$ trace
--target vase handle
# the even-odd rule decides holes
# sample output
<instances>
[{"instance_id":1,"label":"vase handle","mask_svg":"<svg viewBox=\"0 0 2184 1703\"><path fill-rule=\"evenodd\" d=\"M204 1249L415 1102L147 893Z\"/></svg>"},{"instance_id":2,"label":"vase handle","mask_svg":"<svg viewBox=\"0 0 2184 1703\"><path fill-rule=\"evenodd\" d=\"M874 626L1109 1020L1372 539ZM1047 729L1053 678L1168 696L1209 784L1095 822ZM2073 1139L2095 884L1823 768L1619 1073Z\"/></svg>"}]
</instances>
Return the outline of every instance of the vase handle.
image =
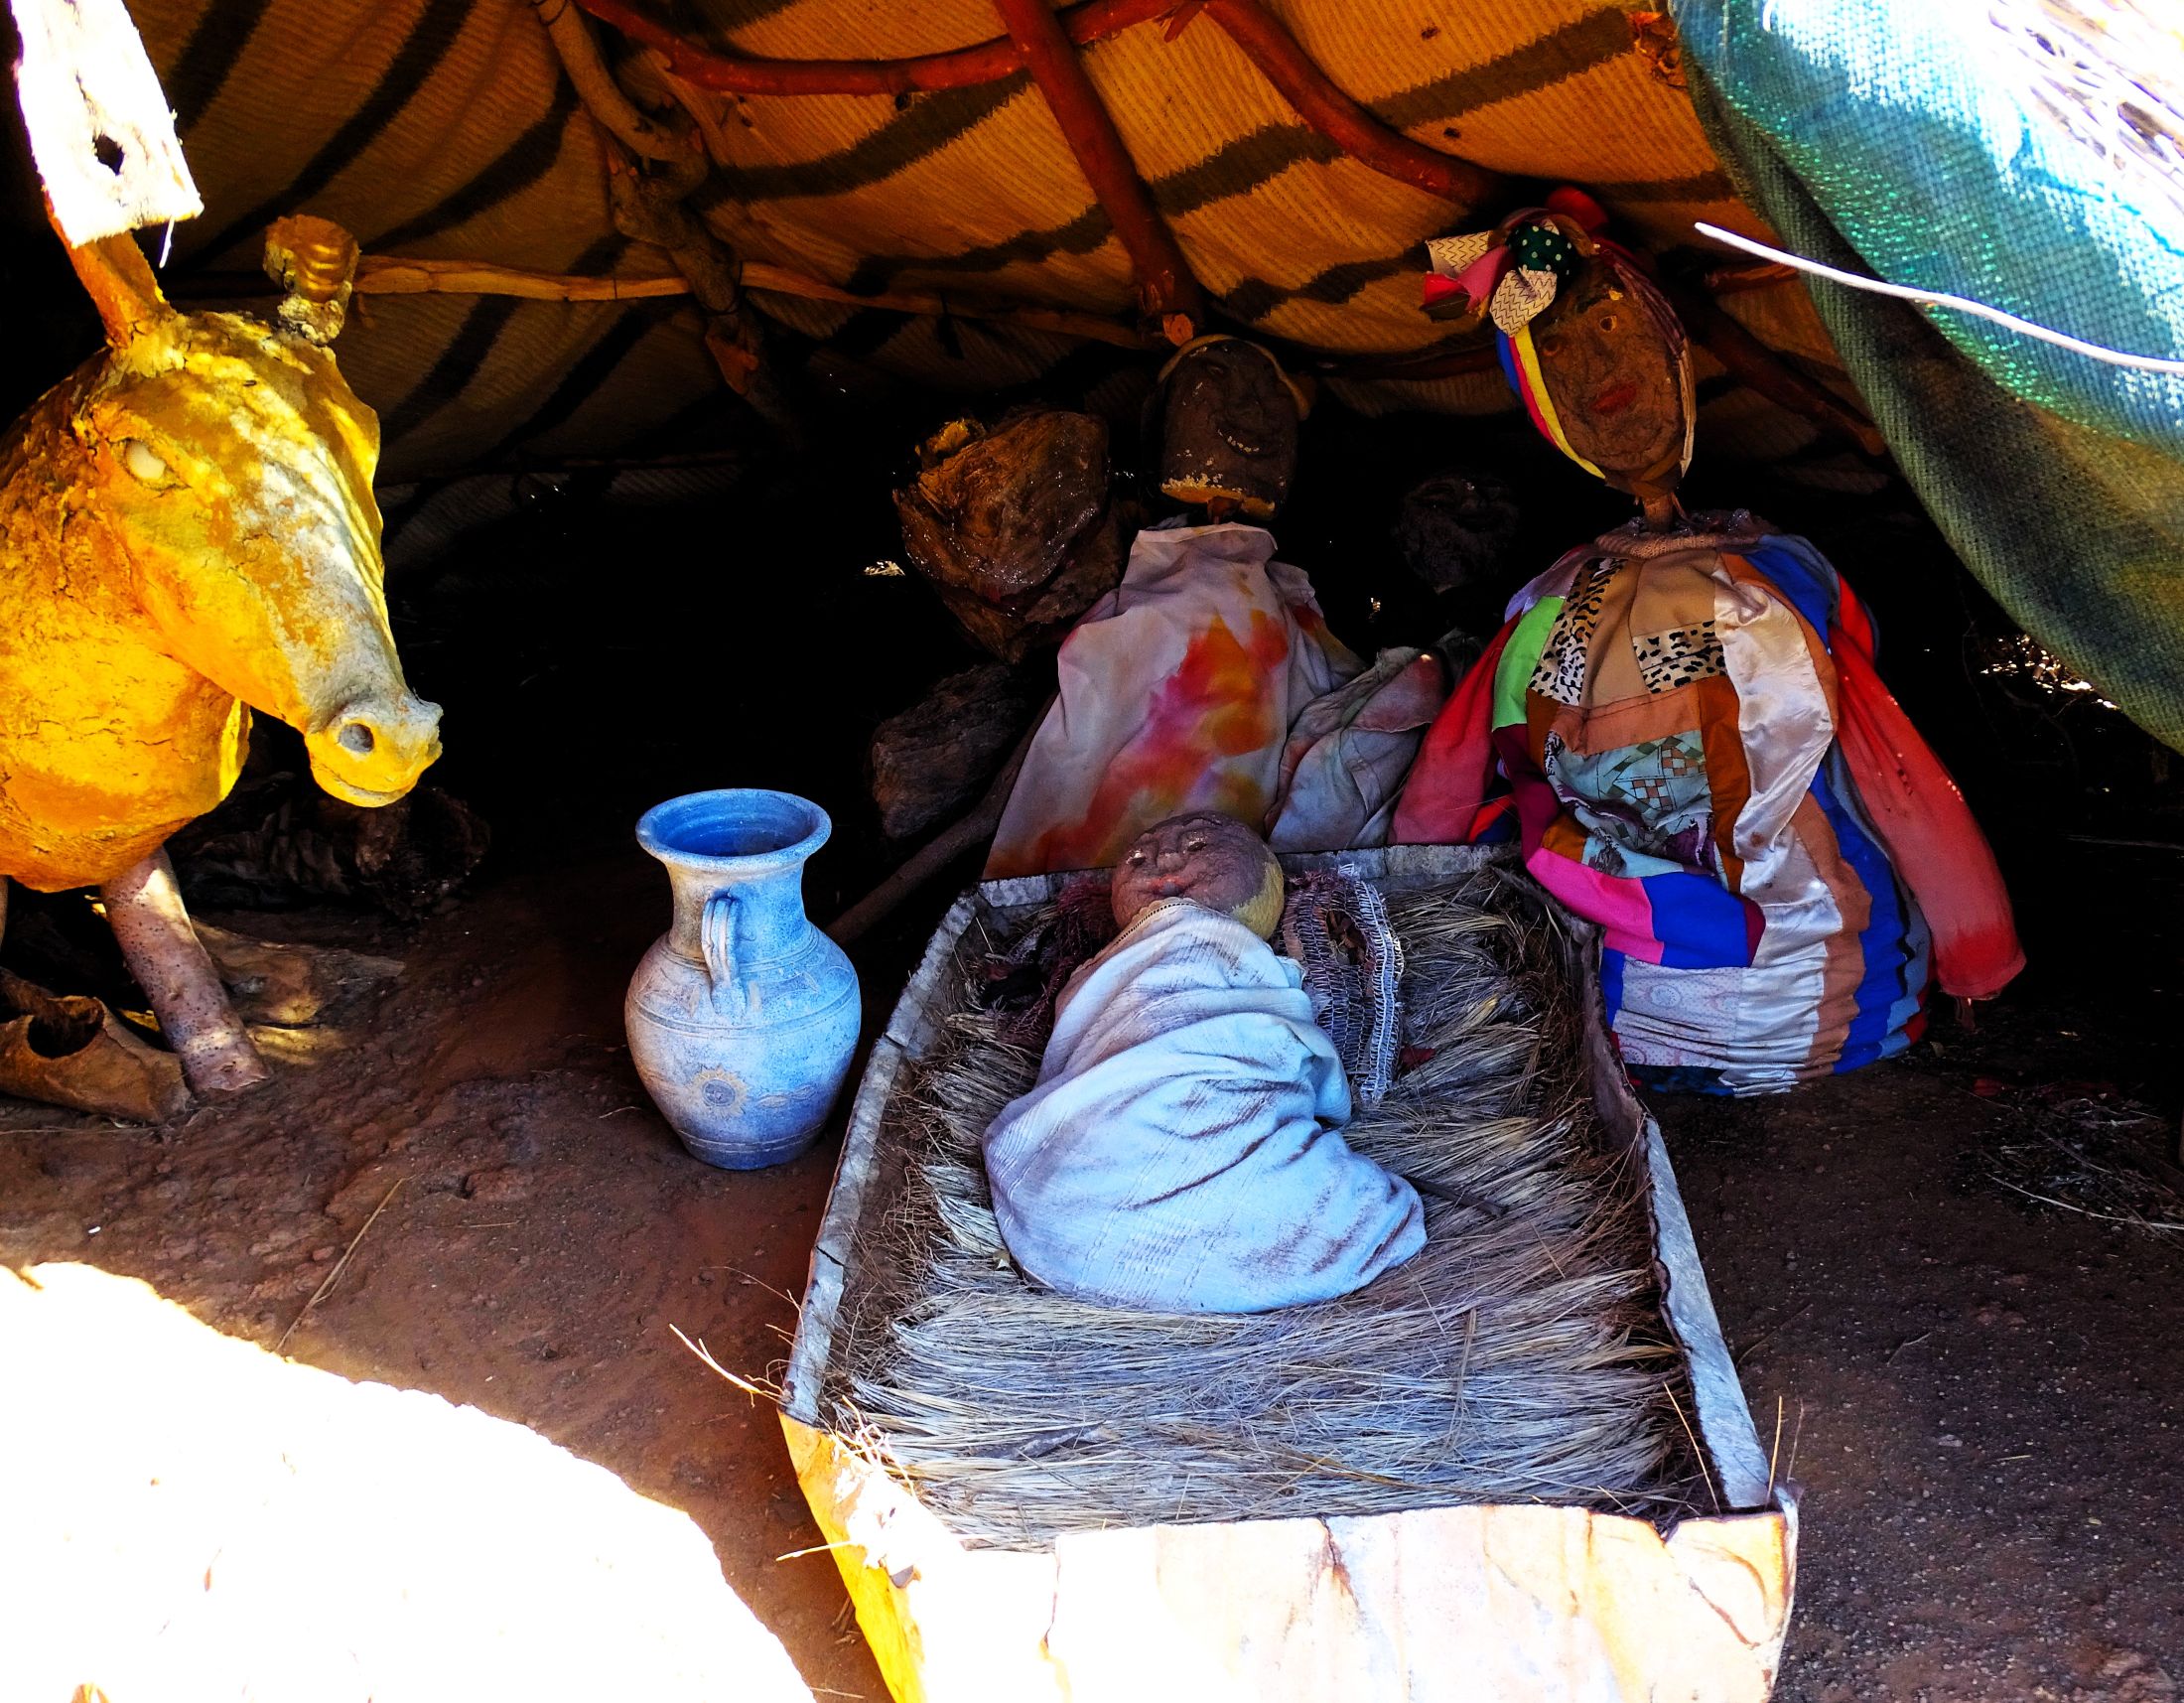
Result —
<instances>
[{"instance_id":1,"label":"vase handle","mask_svg":"<svg viewBox=\"0 0 2184 1703\"><path fill-rule=\"evenodd\" d=\"M713 1007L717 1014L740 1019L745 1015L745 993L738 978L734 944L735 900L731 892L723 891L710 896L704 908L701 925L701 946L709 977Z\"/></svg>"}]
</instances>

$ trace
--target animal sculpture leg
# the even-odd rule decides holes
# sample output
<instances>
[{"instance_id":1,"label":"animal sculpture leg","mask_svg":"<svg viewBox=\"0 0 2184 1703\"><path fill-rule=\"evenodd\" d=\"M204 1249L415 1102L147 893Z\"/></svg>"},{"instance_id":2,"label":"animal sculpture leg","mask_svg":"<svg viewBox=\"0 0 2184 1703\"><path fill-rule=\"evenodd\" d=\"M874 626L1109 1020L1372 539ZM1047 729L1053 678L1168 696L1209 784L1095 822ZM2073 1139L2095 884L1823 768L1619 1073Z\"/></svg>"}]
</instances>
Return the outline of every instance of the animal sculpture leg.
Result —
<instances>
[{"instance_id":1,"label":"animal sculpture leg","mask_svg":"<svg viewBox=\"0 0 2184 1703\"><path fill-rule=\"evenodd\" d=\"M191 1087L205 1096L233 1093L262 1082L268 1073L190 922L168 856L160 849L101 888L107 916L128 966L147 995Z\"/></svg>"}]
</instances>

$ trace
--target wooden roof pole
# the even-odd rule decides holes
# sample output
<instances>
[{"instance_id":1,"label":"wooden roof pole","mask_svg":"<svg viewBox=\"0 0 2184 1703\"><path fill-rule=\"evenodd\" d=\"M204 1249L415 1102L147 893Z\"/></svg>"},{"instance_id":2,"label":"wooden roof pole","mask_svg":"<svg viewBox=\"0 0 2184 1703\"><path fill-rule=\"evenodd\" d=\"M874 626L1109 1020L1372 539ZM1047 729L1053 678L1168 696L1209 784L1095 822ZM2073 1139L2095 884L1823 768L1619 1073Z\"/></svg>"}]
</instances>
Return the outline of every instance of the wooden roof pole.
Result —
<instances>
[{"instance_id":1,"label":"wooden roof pole","mask_svg":"<svg viewBox=\"0 0 2184 1703\"><path fill-rule=\"evenodd\" d=\"M696 45L622 0L574 0L581 8L634 40L663 54L670 73L688 84L720 92L768 95L898 94L982 85L1014 73L1025 65L1021 44L1007 35L961 49L893 60L776 60L721 52ZM1068 40L1081 47L1171 11L1177 0L1085 0L1057 15Z\"/></svg>"},{"instance_id":2,"label":"wooden roof pole","mask_svg":"<svg viewBox=\"0 0 2184 1703\"><path fill-rule=\"evenodd\" d=\"M545 273L478 261L365 254L360 260L353 290L362 296L423 294L499 295L538 300L618 302L693 295L691 281L680 273L645 276L606 276ZM820 279L765 262L746 261L737 270L743 289L915 315L989 321L1126 348L1146 348L1146 339L1120 317L917 291L858 295Z\"/></svg>"},{"instance_id":3,"label":"wooden roof pole","mask_svg":"<svg viewBox=\"0 0 2184 1703\"><path fill-rule=\"evenodd\" d=\"M566 0L662 55L670 75L691 86L719 92L770 95L892 94L974 86L1014 73L1026 64L1023 44L1013 34L956 50L892 60L776 60L722 52L697 45L622 0ZM1255 0L1206 0L1204 8L1307 124L1369 168L1468 210L1486 198L1501 181L1496 175L1417 142L1388 126L1336 85L1309 58L1288 30ZM1177 0L1085 0L1052 14L1069 42L1083 47L1173 11Z\"/></svg>"},{"instance_id":4,"label":"wooden roof pole","mask_svg":"<svg viewBox=\"0 0 2184 1703\"><path fill-rule=\"evenodd\" d=\"M634 154L656 161L674 160L689 151L687 142L662 129L628 99L605 64L584 15L572 0L529 0L580 100L591 116Z\"/></svg>"},{"instance_id":5,"label":"wooden roof pole","mask_svg":"<svg viewBox=\"0 0 2184 1703\"><path fill-rule=\"evenodd\" d=\"M1141 309L1160 320L1162 334L1177 347L1199 334L1206 322L1206 305L1199 286L1062 26L1044 0L994 0L995 6L1116 232L1131 255Z\"/></svg>"},{"instance_id":6,"label":"wooden roof pole","mask_svg":"<svg viewBox=\"0 0 2184 1703\"><path fill-rule=\"evenodd\" d=\"M1054 13L1040 0L994 0L1010 35L958 50L895 60L787 61L719 53L694 44L620 0L574 0L575 5L662 55L670 74L688 85L724 92L778 95L888 94L973 86L1030 68L1103 208L1131 253L1143 302L1176 330L1204 325L1203 296L1072 49L1178 10L1176 0L1085 0ZM1196 0L1308 125L1368 168L1468 210L1490 197L1501 181L1496 175L1413 140L1387 125L1333 82L1259 0ZM1870 454L1879 452L1879 435L1851 406L1788 366L1701 290L1670 279L1670 292L1691 331L1741 381ZM1423 378L1471 371L1478 355L1463 353L1420 358L1408 376ZM1748 274L1707 278L1721 293L1778 282L1777 270L1747 269ZM1178 30L1196 14L1185 9Z\"/></svg>"},{"instance_id":7,"label":"wooden roof pole","mask_svg":"<svg viewBox=\"0 0 2184 1703\"><path fill-rule=\"evenodd\" d=\"M1336 85L1302 49L1286 27L1255 0L1205 0L1203 14L1221 28L1307 124L1368 168L1467 211L1489 198L1503 181L1498 175L1426 146L1393 129Z\"/></svg>"}]
</instances>

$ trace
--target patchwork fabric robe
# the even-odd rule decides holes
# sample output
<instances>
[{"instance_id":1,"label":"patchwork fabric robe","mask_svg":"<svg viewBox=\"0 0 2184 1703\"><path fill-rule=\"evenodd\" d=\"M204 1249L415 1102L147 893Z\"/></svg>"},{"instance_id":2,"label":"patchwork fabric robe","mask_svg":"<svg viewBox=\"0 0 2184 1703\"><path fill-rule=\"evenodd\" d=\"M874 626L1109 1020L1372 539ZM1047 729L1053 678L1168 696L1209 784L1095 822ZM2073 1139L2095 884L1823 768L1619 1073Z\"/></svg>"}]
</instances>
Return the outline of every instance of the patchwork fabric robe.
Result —
<instances>
[{"instance_id":1,"label":"patchwork fabric robe","mask_svg":"<svg viewBox=\"0 0 2184 1703\"><path fill-rule=\"evenodd\" d=\"M1397 841L1473 841L1513 813L1531 872L1572 910L1603 927L1602 987L1626 1063L1641 1083L1727 1093L1767 1092L1898 1053L1919 1033L1930 972L1954 995L1991 996L2022 967L2007 899L1991 855L1955 786L1873 672L1871 618L1836 571L1809 543L1742 515L1703 517L1696 530L1651 535L1634 524L1568 555L1513 600L1508 624L1431 731L1394 821Z\"/></svg>"}]
</instances>

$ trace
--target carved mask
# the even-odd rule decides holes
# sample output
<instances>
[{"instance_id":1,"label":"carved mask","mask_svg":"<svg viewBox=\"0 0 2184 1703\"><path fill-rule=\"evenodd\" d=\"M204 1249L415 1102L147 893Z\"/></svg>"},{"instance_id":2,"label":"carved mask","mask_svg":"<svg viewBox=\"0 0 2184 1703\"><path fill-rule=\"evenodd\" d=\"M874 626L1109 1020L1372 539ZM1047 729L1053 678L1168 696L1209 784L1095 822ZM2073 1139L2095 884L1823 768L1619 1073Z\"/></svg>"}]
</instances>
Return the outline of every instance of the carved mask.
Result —
<instances>
[{"instance_id":1,"label":"carved mask","mask_svg":"<svg viewBox=\"0 0 2184 1703\"><path fill-rule=\"evenodd\" d=\"M1690 448L1693 395L1680 328L1661 322L1668 310L1648 284L1603 254L1583 260L1572 279L1518 336L1527 337L1561 431L1560 447L1617 489L1641 497L1669 495L1680 481Z\"/></svg>"},{"instance_id":2,"label":"carved mask","mask_svg":"<svg viewBox=\"0 0 2184 1703\"><path fill-rule=\"evenodd\" d=\"M1269 519L1286 497L1296 475L1299 423L1305 410L1303 393L1266 350L1236 338L1215 336L1185 347L1162 371L1162 395L1160 480L1162 493L1187 504L1230 503L1251 519Z\"/></svg>"},{"instance_id":3,"label":"carved mask","mask_svg":"<svg viewBox=\"0 0 2184 1703\"><path fill-rule=\"evenodd\" d=\"M1424 284L1425 308L1431 317L1464 323L1491 320L1505 372L1538 430L1572 460L1610 485L1643 499L1667 500L1690 459L1696 410L1687 339L1683 326L1633 254L1600 234L1606 216L1588 195L1565 188L1550 196L1548 206L1516 213L1493 230L1440 238L1428 244L1431 271Z\"/></svg>"}]
</instances>

